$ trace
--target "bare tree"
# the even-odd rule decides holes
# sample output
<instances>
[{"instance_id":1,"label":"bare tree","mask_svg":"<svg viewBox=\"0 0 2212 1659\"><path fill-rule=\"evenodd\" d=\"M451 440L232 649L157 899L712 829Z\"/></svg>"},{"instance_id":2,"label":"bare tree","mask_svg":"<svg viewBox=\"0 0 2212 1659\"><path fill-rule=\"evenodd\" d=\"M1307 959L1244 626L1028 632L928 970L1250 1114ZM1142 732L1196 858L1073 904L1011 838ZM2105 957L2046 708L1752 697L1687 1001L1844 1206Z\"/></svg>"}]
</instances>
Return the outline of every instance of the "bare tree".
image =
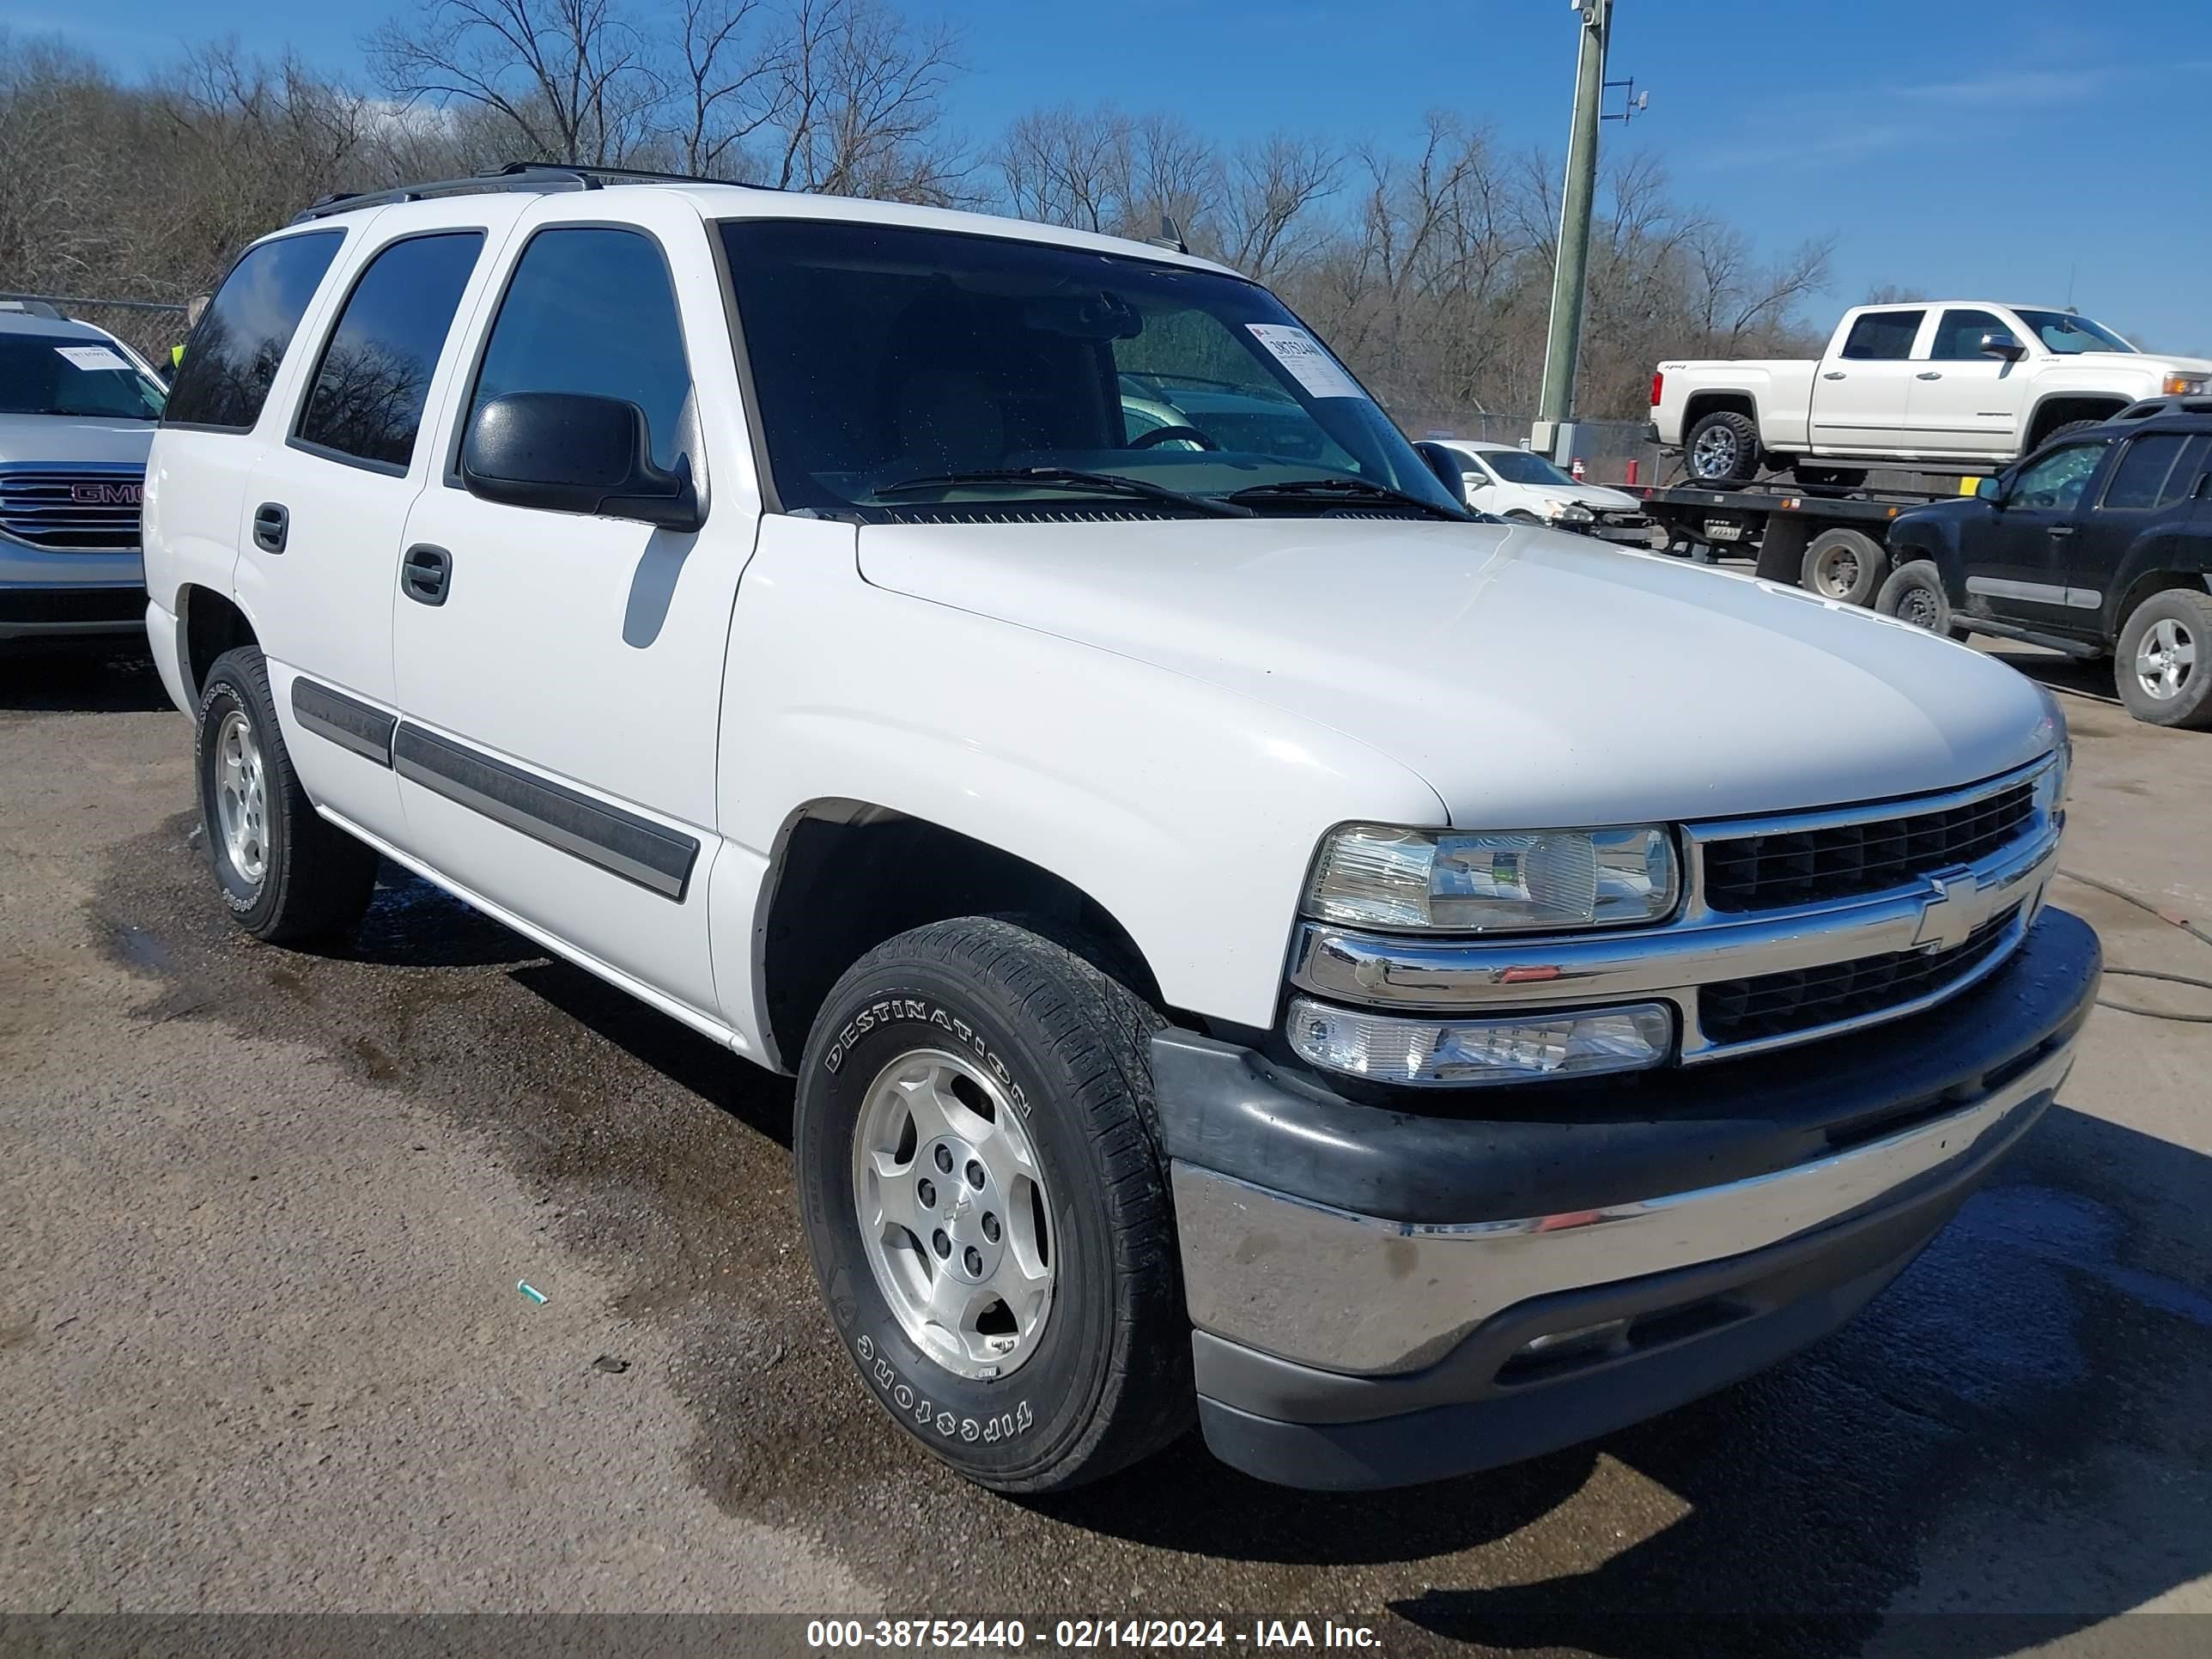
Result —
<instances>
[{"instance_id":1,"label":"bare tree","mask_svg":"<svg viewBox=\"0 0 2212 1659\"><path fill-rule=\"evenodd\" d=\"M650 62L647 39L609 0L431 0L417 15L392 20L368 37L365 46L386 88L401 100L471 102L498 114L534 157L604 165L626 161L647 139L666 85Z\"/></svg>"}]
</instances>

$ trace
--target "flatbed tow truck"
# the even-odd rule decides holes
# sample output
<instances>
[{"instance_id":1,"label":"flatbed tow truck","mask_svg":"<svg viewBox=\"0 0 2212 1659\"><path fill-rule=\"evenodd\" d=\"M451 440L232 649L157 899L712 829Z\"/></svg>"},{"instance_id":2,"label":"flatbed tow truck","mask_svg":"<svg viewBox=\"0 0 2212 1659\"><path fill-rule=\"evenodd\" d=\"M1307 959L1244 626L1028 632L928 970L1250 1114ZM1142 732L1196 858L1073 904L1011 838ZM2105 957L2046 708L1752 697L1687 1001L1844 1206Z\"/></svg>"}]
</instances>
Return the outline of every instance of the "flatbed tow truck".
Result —
<instances>
[{"instance_id":1,"label":"flatbed tow truck","mask_svg":"<svg viewBox=\"0 0 2212 1659\"><path fill-rule=\"evenodd\" d=\"M1665 550L1701 562L1749 558L1759 577L1802 586L1823 597L1857 605L1869 605L1891 567L1885 541L1891 521L1911 507L1972 490L1978 480L1950 472L1927 475L1899 470L1896 476L1945 479L1949 488L1914 490L1758 483L1723 488L1689 483L1615 486L1644 501L1648 514L1668 537Z\"/></svg>"}]
</instances>

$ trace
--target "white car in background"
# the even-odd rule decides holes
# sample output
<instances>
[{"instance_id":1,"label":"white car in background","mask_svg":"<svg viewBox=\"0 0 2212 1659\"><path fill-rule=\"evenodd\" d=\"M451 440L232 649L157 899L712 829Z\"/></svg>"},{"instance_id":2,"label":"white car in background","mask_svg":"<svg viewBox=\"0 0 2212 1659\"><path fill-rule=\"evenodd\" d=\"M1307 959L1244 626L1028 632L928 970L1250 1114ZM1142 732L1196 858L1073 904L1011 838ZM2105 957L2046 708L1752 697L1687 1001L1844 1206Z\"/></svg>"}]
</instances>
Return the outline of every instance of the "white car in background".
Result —
<instances>
[{"instance_id":1,"label":"white car in background","mask_svg":"<svg viewBox=\"0 0 2212 1659\"><path fill-rule=\"evenodd\" d=\"M1648 544L1652 526L1637 499L1618 489L1581 483L1542 456L1512 445L1469 441L1433 440L1421 446L1447 452L1460 463L1467 504L1478 511L1512 521L1543 525L1637 545Z\"/></svg>"}]
</instances>

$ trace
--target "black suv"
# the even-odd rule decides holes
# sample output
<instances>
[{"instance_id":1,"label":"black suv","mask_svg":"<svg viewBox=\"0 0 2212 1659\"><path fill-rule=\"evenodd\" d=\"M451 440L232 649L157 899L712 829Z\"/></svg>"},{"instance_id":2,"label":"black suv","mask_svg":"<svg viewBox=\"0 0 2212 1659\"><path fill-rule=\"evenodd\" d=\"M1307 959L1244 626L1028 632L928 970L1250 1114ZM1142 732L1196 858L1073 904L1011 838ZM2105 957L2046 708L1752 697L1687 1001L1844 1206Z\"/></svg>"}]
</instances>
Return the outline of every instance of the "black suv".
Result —
<instances>
[{"instance_id":1,"label":"black suv","mask_svg":"<svg viewBox=\"0 0 2212 1659\"><path fill-rule=\"evenodd\" d=\"M2118 694L2135 717L2154 725L2212 729L2212 398L2150 399L2098 423L2066 428L1996 477L1981 480L1977 495L1916 508L1895 520L1887 540L1898 565L1875 602L1881 612L1960 637L1972 631L2023 640L2084 658L2113 657Z\"/></svg>"}]
</instances>

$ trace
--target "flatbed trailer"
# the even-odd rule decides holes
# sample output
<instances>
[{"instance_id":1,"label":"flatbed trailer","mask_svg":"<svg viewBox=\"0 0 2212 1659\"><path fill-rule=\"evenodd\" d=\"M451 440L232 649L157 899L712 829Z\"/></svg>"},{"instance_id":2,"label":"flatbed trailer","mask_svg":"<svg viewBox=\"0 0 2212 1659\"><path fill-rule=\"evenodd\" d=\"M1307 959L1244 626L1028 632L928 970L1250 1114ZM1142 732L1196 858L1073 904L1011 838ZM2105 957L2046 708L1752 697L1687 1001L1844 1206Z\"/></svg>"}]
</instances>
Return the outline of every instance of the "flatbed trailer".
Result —
<instances>
[{"instance_id":1,"label":"flatbed trailer","mask_svg":"<svg viewBox=\"0 0 2212 1659\"><path fill-rule=\"evenodd\" d=\"M1668 535L1667 551L1707 563L1721 559L1750 559L1761 578L1803 586L1821 596L1856 604L1869 604L1890 568L1886 544L1889 524L1905 511L1971 489L1974 482L1950 475L1952 488L1941 490L1901 490L1753 484L1732 489L1698 485L1619 486L1644 501L1648 514Z\"/></svg>"}]
</instances>

